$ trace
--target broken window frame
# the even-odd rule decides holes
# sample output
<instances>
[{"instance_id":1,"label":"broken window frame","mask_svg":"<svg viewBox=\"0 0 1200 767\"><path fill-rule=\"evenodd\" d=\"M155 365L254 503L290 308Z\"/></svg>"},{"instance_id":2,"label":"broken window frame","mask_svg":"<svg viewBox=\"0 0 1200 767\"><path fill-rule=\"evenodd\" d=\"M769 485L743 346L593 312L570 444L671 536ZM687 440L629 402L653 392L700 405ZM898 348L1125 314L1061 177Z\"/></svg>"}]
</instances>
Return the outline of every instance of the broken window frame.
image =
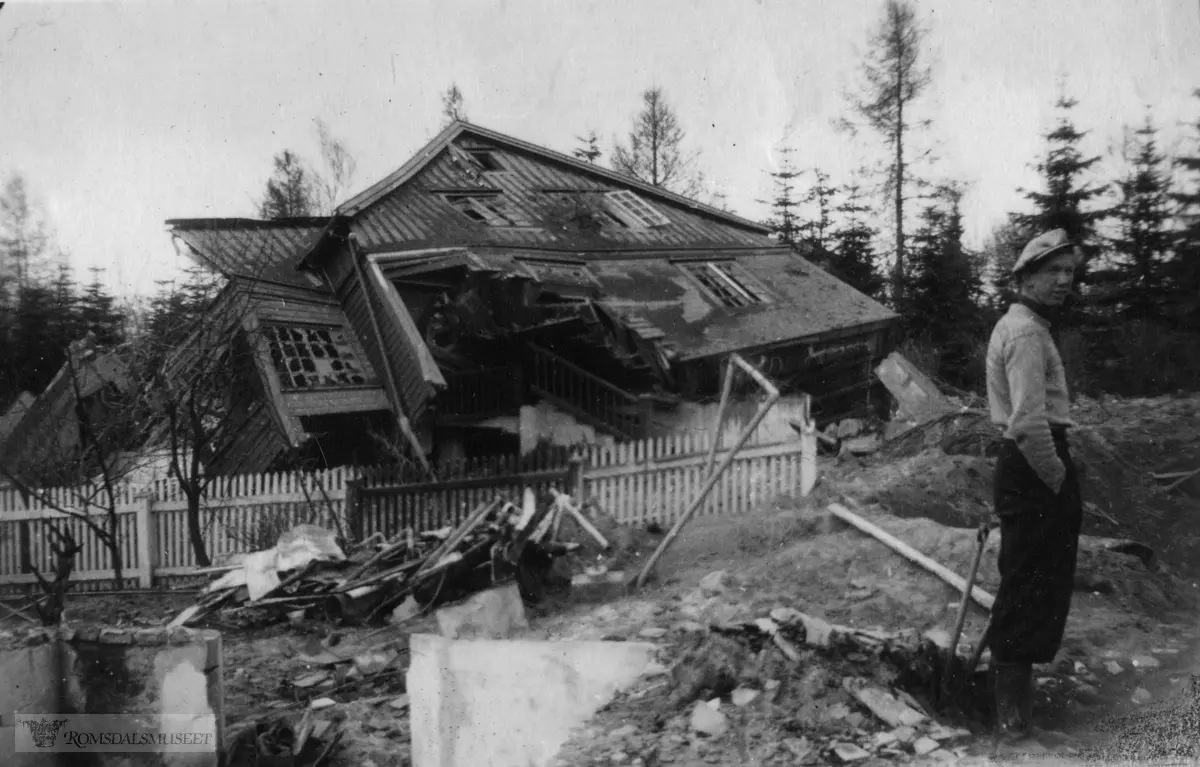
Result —
<instances>
[{"instance_id":1,"label":"broken window frame","mask_svg":"<svg viewBox=\"0 0 1200 767\"><path fill-rule=\"evenodd\" d=\"M463 148L463 150L480 169L483 173L498 173L507 171L508 169L499 159L498 155L493 149L480 147L481 148Z\"/></svg>"},{"instance_id":2,"label":"broken window frame","mask_svg":"<svg viewBox=\"0 0 1200 767\"><path fill-rule=\"evenodd\" d=\"M494 228L507 228L530 227L531 223L500 192L448 192L442 193L443 199L458 212L475 223Z\"/></svg>"},{"instance_id":3,"label":"broken window frame","mask_svg":"<svg viewBox=\"0 0 1200 767\"><path fill-rule=\"evenodd\" d=\"M629 190L617 190L603 193L607 209L620 219L631 229L647 229L670 225L671 221L660 211L635 193Z\"/></svg>"},{"instance_id":4,"label":"broken window frame","mask_svg":"<svg viewBox=\"0 0 1200 767\"><path fill-rule=\"evenodd\" d=\"M601 230L610 229L622 230L631 228L625 219L615 214L607 204L606 196L608 192L601 190L548 189L544 191L560 204L576 204L580 206L580 212L585 211L594 215L593 219ZM593 204L588 198L601 198Z\"/></svg>"},{"instance_id":5,"label":"broken window frame","mask_svg":"<svg viewBox=\"0 0 1200 767\"><path fill-rule=\"evenodd\" d=\"M522 267L523 271L536 281L544 284L579 289L590 293L599 289L599 282L583 261L557 259L516 257L513 260ZM554 270L562 270L557 275Z\"/></svg>"},{"instance_id":6,"label":"broken window frame","mask_svg":"<svg viewBox=\"0 0 1200 767\"><path fill-rule=\"evenodd\" d=\"M354 342L351 332L342 326L296 323L271 322L262 324L261 331L266 341L270 359L283 392L300 392L377 386L378 382L364 355ZM290 363L293 359L300 360L301 371L292 371ZM291 336L294 331L305 335L300 340ZM343 371L332 367L335 362L343 366ZM325 334L328 340L323 339L318 335L314 341L313 334ZM321 353L313 354L318 345ZM325 382L331 378L335 379L334 383ZM336 380L343 375L346 380ZM296 383L300 379L307 383Z\"/></svg>"},{"instance_id":7,"label":"broken window frame","mask_svg":"<svg viewBox=\"0 0 1200 767\"><path fill-rule=\"evenodd\" d=\"M768 292L734 259L708 259L700 260L676 261L676 265L699 285L704 293L724 307L730 309L742 309L772 303L772 299Z\"/></svg>"}]
</instances>

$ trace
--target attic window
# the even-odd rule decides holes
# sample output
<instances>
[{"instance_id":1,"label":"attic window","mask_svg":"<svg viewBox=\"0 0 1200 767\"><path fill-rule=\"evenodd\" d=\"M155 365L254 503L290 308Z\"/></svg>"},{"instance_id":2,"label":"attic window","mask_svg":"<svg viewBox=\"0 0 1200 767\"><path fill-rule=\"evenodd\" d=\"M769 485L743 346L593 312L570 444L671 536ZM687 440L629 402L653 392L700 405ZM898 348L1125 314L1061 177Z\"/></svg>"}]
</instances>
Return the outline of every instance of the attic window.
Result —
<instances>
[{"instance_id":1,"label":"attic window","mask_svg":"<svg viewBox=\"0 0 1200 767\"><path fill-rule=\"evenodd\" d=\"M680 268L697 280L707 293L728 308L741 308L770 302L767 294L757 286L746 272L732 260L679 263Z\"/></svg>"},{"instance_id":2,"label":"attic window","mask_svg":"<svg viewBox=\"0 0 1200 767\"><path fill-rule=\"evenodd\" d=\"M633 192L626 190L607 192L605 196L609 209L630 228L650 228L670 224L670 220L659 211Z\"/></svg>"},{"instance_id":3,"label":"attic window","mask_svg":"<svg viewBox=\"0 0 1200 767\"><path fill-rule=\"evenodd\" d=\"M483 149L468 149L467 154L486 172L494 172L507 170L501 163L496 156L491 150Z\"/></svg>"},{"instance_id":4,"label":"attic window","mask_svg":"<svg viewBox=\"0 0 1200 767\"><path fill-rule=\"evenodd\" d=\"M471 194L445 194L445 199L458 211L472 220L493 227L529 226L529 222L498 193L486 194L475 193Z\"/></svg>"},{"instance_id":5,"label":"attic window","mask_svg":"<svg viewBox=\"0 0 1200 767\"><path fill-rule=\"evenodd\" d=\"M270 355L283 389L292 390L368 385L376 382L359 358L345 330L339 327L264 325L263 330L269 345Z\"/></svg>"}]
</instances>

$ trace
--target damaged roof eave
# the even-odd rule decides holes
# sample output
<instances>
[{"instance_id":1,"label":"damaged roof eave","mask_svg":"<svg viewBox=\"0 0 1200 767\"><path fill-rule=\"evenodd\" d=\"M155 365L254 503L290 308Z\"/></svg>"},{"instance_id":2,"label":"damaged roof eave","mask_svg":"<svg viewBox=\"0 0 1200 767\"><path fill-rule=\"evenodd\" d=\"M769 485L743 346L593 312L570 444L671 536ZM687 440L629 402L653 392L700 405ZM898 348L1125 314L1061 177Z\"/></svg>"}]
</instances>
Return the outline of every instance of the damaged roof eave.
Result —
<instances>
[{"instance_id":1,"label":"damaged roof eave","mask_svg":"<svg viewBox=\"0 0 1200 767\"><path fill-rule=\"evenodd\" d=\"M733 353L746 354L755 354L766 353L779 348L790 347L800 344L814 344L833 339L869 333L888 328L899 322L900 317L896 315L892 317L861 324L844 326L801 337L780 339L776 341L748 346L731 343L699 351L675 353L674 360L676 364L720 357Z\"/></svg>"}]
</instances>

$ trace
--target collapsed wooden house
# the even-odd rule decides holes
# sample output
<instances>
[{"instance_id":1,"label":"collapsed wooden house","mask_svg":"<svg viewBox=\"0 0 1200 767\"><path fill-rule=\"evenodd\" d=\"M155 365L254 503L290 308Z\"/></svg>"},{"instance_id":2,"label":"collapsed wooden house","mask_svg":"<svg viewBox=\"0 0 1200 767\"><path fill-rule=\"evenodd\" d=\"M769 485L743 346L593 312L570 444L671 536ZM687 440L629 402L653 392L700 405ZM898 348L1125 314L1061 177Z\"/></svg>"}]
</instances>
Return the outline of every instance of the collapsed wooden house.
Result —
<instances>
[{"instance_id":1,"label":"collapsed wooden house","mask_svg":"<svg viewBox=\"0 0 1200 767\"><path fill-rule=\"evenodd\" d=\"M271 220L193 219L167 221L171 232L199 262L229 278L228 293L248 296L233 324L250 335L263 410L246 424L245 445L225 458L245 471L264 470L284 452L315 444L328 461L362 458L366 431L388 430L418 456L513 451L533 419L551 417L579 427L574 433L632 440L698 426L680 403L701 401L717 394L721 361L732 351L741 354L778 382L783 391L812 394L819 421L857 414L872 405L871 368L889 352L896 314L818 267L811 258L770 238L766 227L583 161L459 121L446 129L398 170L343 204L328 218Z\"/></svg>"}]
</instances>

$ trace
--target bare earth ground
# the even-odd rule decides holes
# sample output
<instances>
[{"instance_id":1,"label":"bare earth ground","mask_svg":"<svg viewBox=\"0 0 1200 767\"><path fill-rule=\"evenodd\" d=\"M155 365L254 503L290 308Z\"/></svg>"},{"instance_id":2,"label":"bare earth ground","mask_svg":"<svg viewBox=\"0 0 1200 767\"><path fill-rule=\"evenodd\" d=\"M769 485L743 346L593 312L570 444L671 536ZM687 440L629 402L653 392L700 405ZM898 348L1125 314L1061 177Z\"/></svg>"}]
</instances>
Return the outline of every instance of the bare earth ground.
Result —
<instances>
[{"instance_id":1,"label":"bare earth ground","mask_svg":"<svg viewBox=\"0 0 1200 767\"><path fill-rule=\"evenodd\" d=\"M801 503L785 499L744 517L693 519L644 591L597 602L579 596L531 610L532 635L548 639L649 639L661 643L668 672L645 680L604 708L562 751L561 765L840 764L834 747L858 744L866 749L860 764L916 760L911 743L879 748L876 734L890 729L858 704L842 686L845 678L864 678L884 686L899 683L904 671L865 654L857 657L804 648L795 664L739 638L712 637L705 626L764 617L775 607L792 607L835 623L888 630L952 628L959 595L938 579L824 512L825 503L849 497L862 505L860 514L956 572L966 573L975 545L975 525L989 515L991 470L978 423L959 419L902 440L870 460L825 460L817 494ZM1082 404L1076 452L1087 466L1085 534L1142 540L1158 553L1152 569L1134 556L1094 550L1082 551L1073 609L1060 659L1038 671L1035 716L1043 729L1030 741L998 750L976 710L942 718L947 725L969 729L971 737L945 738L933 757L960 760L1012 752L1129 759L1200 754L1189 674L1199 672L1200 480L1166 494L1148 474L1200 466L1200 397ZM409 764L408 716L403 704L407 636L437 628L428 615L400 627L340 629L311 618L298 625L224 624L226 717L231 724L274 716L298 716L313 697L328 696L338 702L319 713L346 732L327 764L363 767ZM68 613L72 622L157 623L190 603L190 595L141 597L78 597ZM319 668L302 657L322 649L349 656L369 647L400 652L389 668L364 680L345 679L345 663L324 683L304 690L291 684ZM714 738L692 731L689 668L698 664L728 670L731 677L704 696L721 695L729 730ZM661 535L607 527L620 544L609 564L632 575ZM992 536L980 569L980 586L995 593L997 536ZM761 693L746 707L731 704L728 689L735 684ZM969 616L962 639L975 642L987 618L975 609ZM704 591L700 579L719 569L727 573L723 586ZM927 690L911 689L917 703L930 706ZM1132 658L1154 658L1156 667L1136 668Z\"/></svg>"}]
</instances>

